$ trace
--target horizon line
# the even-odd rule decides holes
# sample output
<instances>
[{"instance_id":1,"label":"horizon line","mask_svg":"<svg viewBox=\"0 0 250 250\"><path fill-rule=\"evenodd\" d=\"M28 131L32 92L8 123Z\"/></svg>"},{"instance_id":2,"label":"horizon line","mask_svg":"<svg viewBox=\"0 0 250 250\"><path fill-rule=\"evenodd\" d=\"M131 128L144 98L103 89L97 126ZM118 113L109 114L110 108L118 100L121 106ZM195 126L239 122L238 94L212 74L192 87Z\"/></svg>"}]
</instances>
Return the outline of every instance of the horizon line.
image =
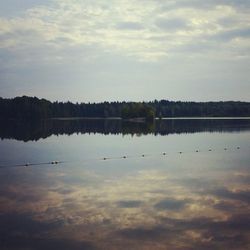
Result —
<instances>
[{"instance_id":1,"label":"horizon line","mask_svg":"<svg viewBox=\"0 0 250 250\"><path fill-rule=\"evenodd\" d=\"M138 101L124 100L120 101L120 100L99 101L91 101L93 102L88 101L82 102L84 101L75 101L75 102L68 100L63 101L57 100L52 101L44 97L33 96L25 95L26 94L18 96L12 97L4 97L0 96L0 98L5 99L12 99L25 97L32 98L37 98L40 100L42 100L43 99L52 103L57 102L61 103L65 103L69 102L73 104L101 104L106 102L111 103L117 102L120 103L124 103L122 102L129 103L146 103L158 101L157 102L163 101L174 102L195 103L210 103L229 102L233 102L250 103L250 101L234 100L219 100L201 101L193 101L177 100L163 99L145 100Z\"/></svg>"}]
</instances>

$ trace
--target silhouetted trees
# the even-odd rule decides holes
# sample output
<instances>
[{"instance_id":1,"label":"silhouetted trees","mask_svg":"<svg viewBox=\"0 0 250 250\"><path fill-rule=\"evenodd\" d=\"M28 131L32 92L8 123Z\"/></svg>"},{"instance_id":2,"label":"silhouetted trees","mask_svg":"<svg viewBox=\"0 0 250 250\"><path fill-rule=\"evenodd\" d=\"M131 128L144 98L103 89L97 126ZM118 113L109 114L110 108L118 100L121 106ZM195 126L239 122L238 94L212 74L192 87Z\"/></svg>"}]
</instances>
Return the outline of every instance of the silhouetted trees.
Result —
<instances>
[{"instance_id":1,"label":"silhouetted trees","mask_svg":"<svg viewBox=\"0 0 250 250\"><path fill-rule=\"evenodd\" d=\"M153 120L155 116L155 111L153 107L148 105L144 103L127 103L122 109L121 113L121 117L124 119L137 118L144 118L148 121Z\"/></svg>"},{"instance_id":2,"label":"silhouetted trees","mask_svg":"<svg viewBox=\"0 0 250 250\"><path fill-rule=\"evenodd\" d=\"M53 102L43 99L39 99L36 97L30 97L24 96L22 97L18 97L11 99L0 98L0 118L6 119L21 119L25 120L36 119L42 119L58 117L98 117L102 118L115 117L121 117L126 119L142 117L147 120L151 120L155 117L218 117L223 116L228 117L232 116L233 117L240 116L238 117L250 116L250 102L235 102L231 101L223 102L184 102L176 101L178 102L164 100L148 102L114 102L92 103L86 103L74 104L70 102Z\"/></svg>"}]
</instances>

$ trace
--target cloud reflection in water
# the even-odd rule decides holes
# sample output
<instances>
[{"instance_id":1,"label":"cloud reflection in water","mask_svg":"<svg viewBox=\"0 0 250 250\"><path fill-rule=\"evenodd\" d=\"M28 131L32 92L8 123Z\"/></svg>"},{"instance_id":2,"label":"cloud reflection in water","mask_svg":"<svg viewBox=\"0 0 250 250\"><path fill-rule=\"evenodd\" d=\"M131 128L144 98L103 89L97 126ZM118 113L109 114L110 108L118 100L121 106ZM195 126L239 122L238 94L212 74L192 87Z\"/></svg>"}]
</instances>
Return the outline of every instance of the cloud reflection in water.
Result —
<instances>
[{"instance_id":1,"label":"cloud reflection in water","mask_svg":"<svg viewBox=\"0 0 250 250\"><path fill-rule=\"evenodd\" d=\"M13 250L22 247L38 249L46 248L75 249L125 249L133 249L163 249L167 246L171 249L200 249L223 248L246 249L249 245L249 233L250 225L248 204L250 191L246 189L246 183L240 183L239 174L244 177L248 173L231 170L227 172L227 176L217 175L215 183L223 183L223 186L214 186L214 182L209 183L207 176L196 176L181 182L182 176L175 172L154 169L140 170L133 174L128 173L118 178L110 175L106 179L89 169L76 168L72 171L66 167L59 169L43 169L43 174L38 176L39 169L24 172L12 173L15 180L15 186L10 180L4 180L1 184L1 205L0 209L1 239L1 246L11 246ZM77 175L77 182L73 181ZM238 190L233 190L236 185ZM227 181L228 177L232 182Z\"/></svg>"},{"instance_id":2,"label":"cloud reflection in water","mask_svg":"<svg viewBox=\"0 0 250 250\"><path fill-rule=\"evenodd\" d=\"M249 155L247 149L249 145L249 130L220 133L210 133L209 125L206 132L185 134L173 134L166 136L147 135L135 137L120 135L91 135L81 134L77 135L52 137L36 142L25 143L12 140L4 140L0 142L1 153L12 149L12 154L1 154L0 161L14 162L29 156L35 163L58 155L72 160L65 164L46 166L7 168L0 169L0 248L7 249L156 249L250 249L250 217L249 204L250 192ZM105 161L94 161L84 164L80 163L82 158L105 154L110 155L137 154L151 152L178 152L181 145L182 154L170 153L166 155ZM176 125L180 124L180 131L189 131L195 127L176 122L172 129L176 132ZM207 150L212 145L219 150L211 152ZM240 150L235 149L236 144L241 146ZM199 153L194 151L199 144ZM222 150L226 145L229 150Z\"/></svg>"}]
</instances>

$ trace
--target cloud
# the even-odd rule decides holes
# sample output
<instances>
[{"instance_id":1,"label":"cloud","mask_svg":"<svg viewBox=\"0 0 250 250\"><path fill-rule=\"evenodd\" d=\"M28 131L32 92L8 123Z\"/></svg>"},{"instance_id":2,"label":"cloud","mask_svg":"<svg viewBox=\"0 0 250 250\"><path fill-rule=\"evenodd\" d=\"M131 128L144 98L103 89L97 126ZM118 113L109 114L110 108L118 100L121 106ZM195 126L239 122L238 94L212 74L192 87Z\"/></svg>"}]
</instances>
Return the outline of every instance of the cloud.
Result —
<instances>
[{"instance_id":1,"label":"cloud","mask_svg":"<svg viewBox=\"0 0 250 250\"><path fill-rule=\"evenodd\" d=\"M91 250L96 248L90 242L86 241L80 241L76 240L59 238L48 236L46 237L51 231L60 228L62 225L59 223L45 222L41 222L34 220L28 216L24 215L12 214L8 214L0 215L0 222L1 230L0 228L1 237L1 241L0 245L2 249L6 248L17 249L23 248L24 249L35 249L39 250L48 249L60 249L64 250L71 249L80 249L78 250L86 249Z\"/></svg>"},{"instance_id":2,"label":"cloud","mask_svg":"<svg viewBox=\"0 0 250 250\"><path fill-rule=\"evenodd\" d=\"M216 195L218 197L227 199L238 200L243 202L250 203L250 192L248 191L242 191L234 192L229 190L225 188L219 188L213 191L212 190L212 194Z\"/></svg>"},{"instance_id":3,"label":"cloud","mask_svg":"<svg viewBox=\"0 0 250 250\"><path fill-rule=\"evenodd\" d=\"M250 7L249 1L247 0L241 0L237 1L231 0L210 0L206 1L194 0L177 0L167 3L162 2L164 1L159 1L162 5L162 9L165 10L173 9L186 8L190 8L197 9L208 10L216 8L218 6L230 6L232 7L241 9Z\"/></svg>"},{"instance_id":4,"label":"cloud","mask_svg":"<svg viewBox=\"0 0 250 250\"><path fill-rule=\"evenodd\" d=\"M144 2L144 9L140 8L140 1L123 2L118 5L114 2L109 5L105 5L98 1L88 2L84 3L79 0L73 2L65 0L63 1L55 1L50 4L37 6L31 5L22 16L10 17L4 17L0 20L0 24L2 36L0 39L2 48L22 48L26 47L27 50L41 46L50 46L57 49L59 56L67 46L87 46L94 45L104 51L114 52L124 56L133 57L139 60L154 61L169 55L168 51L174 51L173 48L185 46L190 43L197 43L197 39L202 40L206 40L206 36L210 35L215 39L217 34L218 37L231 37L238 34L248 38L248 32L247 28L234 27L234 29L224 30L223 24L218 21L223 18L238 20L241 20L239 24L249 19L246 12L241 14L236 10L234 6L217 6L214 1L208 3L203 6L205 9L197 9L200 1L192 1L186 8L187 1L176 1L173 5L173 9L165 9L164 13L161 12L163 7L159 2L147 1ZM206 5L213 5L213 9L207 9ZM152 41L151 37L157 37L160 39ZM165 32L169 32L169 37L164 36ZM215 49L212 53L216 54ZM218 38L216 42L220 42Z\"/></svg>"},{"instance_id":5,"label":"cloud","mask_svg":"<svg viewBox=\"0 0 250 250\"><path fill-rule=\"evenodd\" d=\"M116 27L119 29L130 30L139 30L143 29L143 25L141 23L133 22L122 22L118 23Z\"/></svg>"},{"instance_id":6,"label":"cloud","mask_svg":"<svg viewBox=\"0 0 250 250\"><path fill-rule=\"evenodd\" d=\"M221 32L213 36L212 35L212 39L224 41L230 41L237 38L250 38L250 26L249 28L239 29L233 29Z\"/></svg>"},{"instance_id":7,"label":"cloud","mask_svg":"<svg viewBox=\"0 0 250 250\"><path fill-rule=\"evenodd\" d=\"M131 200L127 201L120 201L117 203L119 207L126 208L131 208L140 207L142 204L142 202L138 200Z\"/></svg>"},{"instance_id":8,"label":"cloud","mask_svg":"<svg viewBox=\"0 0 250 250\"><path fill-rule=\"evenodd\" d=\"M185 29L188 27L187 22L182 19L178 18L172 19L161 19L163 18L156 20L156 24L158 27L167 31L174 31L178 30Z\"/></svg>"},{"instance_id":9,"label":"cloud","mask_svg":"<svg viewBox=\"0 0 250 250\"><path fill-rule=\"evenodd\" d=\"M128 228L118 230L115 235L128 239L132 239L139 242L156 241L172 249L181 249L185 248L190 249L208 249L215 248L220 245L224 248L232 247L246 247L248 240L247 235L244 231L247 227L249 220L244 221L245 215L231 217L225 221L220 221L216 222L211 219L203 217L192 219L182 220L184 219L173 219L167 218L165 221L166 224L161 226ZM235 228L240 231L234 232Z\"/></svg>"},{"instance_id":10,"label":"cloud","mask_svg":"<svg viewBox=\"0 0 250 250\"><path fill-rule=\"evenodd\" d=\"M249 5L246 1L217 1L213 0L209 1L182 0L170 1L135 0L118 2L111 0L108 4L100 0L87 1L77 0L25 1L22 7L19 0L11 0L12 4L2 2L0 8L4 10L0 19L0 54L5 56L0 58L0 69L1 95L9 97L25 94L43 96L52 100L59 99L78 101L112 100L116 99L123 100L127 98L124 93L130 91L130 99L147 100L157 98L184 99L224 99L233 95L242 100L248 99L248 72L243 68L247 65L250 58L249 27L250 20ZM217 91L218 82L224 82L228 85L234 85L233 91ZM207 89L201 88L195 98L190 97L201 83ZM223 65L233 76L223 71L218 75L215 71ZM234 67L231 63L235 61L243 67ZM153 88L152 81L156 84L158 88ZM40 87L47 82L49 86ZM133 94L128 88L134 88ZM72 83L78 94L71 87ZM101 88L102 97L98 94ZM62 88L58 90L58 82ZM166 87L166 91L162 91L162 87ZM209 96L202 93L210 92ZM240 81L242 86L237 86Z\"/></svg>"},{"instance_id":11,"label":"cloud","mask_svg":"<svg viewBox=\"0 0 250 250\"><path fill-rule=\"evenodd\" d=\"M184 208L187 203L187 200L178 200L170 198L166 199L165 199L158 202L155 206L156 209L163 210L178 210Z\"/></svg>"},{"instance_id":12,"label":"cloud","mask_svg":"<svg viewBox=\"0 0 250 250\"><path fill-rule=\"evenodd\" d=\"M122 236L123 237L131 239L140 240L145 240L143 241L150 239L152 240L159 239L164 235L166 238L166 229L165 229L161 227L147 228L143 228L129 228L118 231L117 234Z\"/></svg>"},{"instance_id":13,"label":"cloud","mask_svg":"<svg viewBox=\"0 0 250 250\"><path fill-rule=\"evenodd\" d=\"M53 2L53 0L27 0L20 2L22 1L16 0L11 0L7 1L1 2L1 6L0 11L1 16L13 16L22 13L28 9L39 6L46 5L47 5Z\"/></svg>"},{"instance_id":14,"label":"cloud","mask_svg":"<svg viewBox=\"0 0 250 250\"><path fill-rule=\"evenodd\" d=\"M173 249L215 249L219 247L226 249L230 246L234 248L246 248L249 241L247 234L249 227L248 206L237 206L238 200L231 197L230 186L235 185L240 188L245 186L240 177L242 173L235 178L229 170L229 176L211 169L205 173L197 171L197 166L191 166L191 170L182 173L176 169L162 166L164 170L155 169L155 164L151 167L138 172L133 168L132 172L121 172L117 168L118 161L112 165L107 163L111 171L104 171L103 166L96 166L93 170L93 163L86 167L74 165L74 171L66 166L59 169L34 169L34 171L12 170L12 182L5 178L1 183L1 199L2 203L0 221L1 227L0 232L3 240L5 239L6 246L15 249L19 247L41 249L100 249L107 248L122 249L166 247ZM222 203L225 197L229 197L232 206L239 209L225 209L225 204L217 207L214 205ZM211 188L222 179L225 186L224 191L217 191ZM197 174L186 182L190 171ZM115 174L111 169L116 169ZM215 173L216 179L212 178ZM28 183L23 181L29 179ZM39 199L34 199L35 195Z\"/></svg>"}]
</instances>

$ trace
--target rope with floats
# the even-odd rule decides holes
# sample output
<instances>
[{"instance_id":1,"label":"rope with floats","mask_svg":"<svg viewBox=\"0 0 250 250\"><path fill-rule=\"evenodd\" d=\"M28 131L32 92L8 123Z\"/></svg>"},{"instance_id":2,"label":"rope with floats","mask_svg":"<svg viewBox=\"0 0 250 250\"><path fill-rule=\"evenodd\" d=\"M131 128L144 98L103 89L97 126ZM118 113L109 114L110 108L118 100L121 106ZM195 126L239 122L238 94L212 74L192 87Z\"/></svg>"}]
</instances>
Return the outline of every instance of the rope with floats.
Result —
<instances>
[{"instance_id":1,"label":"rope with floats","mask_svg":"<svg viewBox=\"0 0 250 250\"><path fill-rule=\"evenodd\" d=\"M71 163L75 162L80 163L85 163L97 161L101 161L118 160L122 160L134 158L143 158L153 156L167 156L173 154L177 154L181 155L185 153L194 153L218 151L218 149L216 150L212 150L212 148L207 149L209 150L199 150L197 149L193 151L185 151L171 152L169 153L165 152L150 154L129 155L125 155L116 157L105 157L89 159L84 161L60 161L56 160L48 162L34 163L30 163L28 162L23 164L9 165L4 165L0 166L0 168L23 167L39 166L46 165L59 165L65 163ZM238 150L242 148L239 146L231 148L225 147L219 150L229 151L230 149L232 150L236 149Z\"/></svg>"}]
</instances>

